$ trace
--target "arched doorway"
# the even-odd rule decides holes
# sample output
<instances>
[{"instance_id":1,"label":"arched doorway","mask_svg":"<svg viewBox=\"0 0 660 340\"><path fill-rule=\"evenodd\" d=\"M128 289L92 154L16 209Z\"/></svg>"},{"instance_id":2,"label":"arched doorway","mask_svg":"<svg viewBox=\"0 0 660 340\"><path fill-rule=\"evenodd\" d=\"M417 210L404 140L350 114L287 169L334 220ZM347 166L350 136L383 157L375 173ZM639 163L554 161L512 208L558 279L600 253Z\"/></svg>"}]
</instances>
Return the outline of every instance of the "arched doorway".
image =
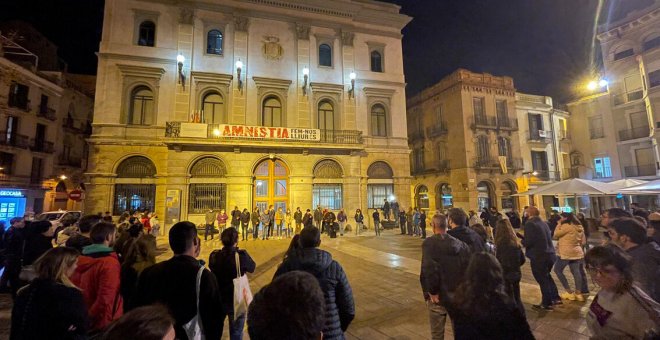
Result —
<instances>
[{"instance_id":1,"label":"arched doorway","mask_svg":"<svg viewBox=\"0 0 660 340\"><path fill-rule=\"evenodd\" d=\"M494 197L493 189L490 183L486 181L480 181L477 186L477 197L478 207L480 211L484 208L490 208L493 204L495 202Z\"/></svg>"},{"instance_id":2,"label":"arched doorway","mask_svg":"<svg viewBox=\"0 0 660 340\"><path fill-rule=\"evenodd\" d=\"M415 199L416 207L427 210L429 209L428 189L425 185L421 185L417 187L415 194Z\"/></svg>"},{"instance_id":3,"label":"arched doorway","mask_svg":"<svg viewBox=\"0 0 660 340\"><path fill-rule=\"evenodd\" d=\"M274 159L269 159L263 161L256 166L254 173L254 188L253 192L254 204L261 211L267 210L269 206L273 205L275 210L281 207L284 212L288 205L289 194L288 175L288 169L284 163L280 160Z\"/></svg>"},{"instance_id":4,"label":"arched doorway","mask_svg":"<svg viewBox=\"0 0 660 340\"><path fill-rule=\"evenodd\" d=\"M517 210L517 198L511 195L517 194L517 190L515 184L509 181L504 181L501 185L502 196L501 198L502 210L510 211Z\"/></svg>"},{"instance_id":5,"label":"arched doorway","mask_svg":"<svg viewBox=\"0 0 660 340\"><path fill-rule=\"evenodd\" d=\"M449 209L453 207L453 197L451 185L447 183L442 183L436 186L436 209L442 210Z\"/></svg>"}]
</instances>

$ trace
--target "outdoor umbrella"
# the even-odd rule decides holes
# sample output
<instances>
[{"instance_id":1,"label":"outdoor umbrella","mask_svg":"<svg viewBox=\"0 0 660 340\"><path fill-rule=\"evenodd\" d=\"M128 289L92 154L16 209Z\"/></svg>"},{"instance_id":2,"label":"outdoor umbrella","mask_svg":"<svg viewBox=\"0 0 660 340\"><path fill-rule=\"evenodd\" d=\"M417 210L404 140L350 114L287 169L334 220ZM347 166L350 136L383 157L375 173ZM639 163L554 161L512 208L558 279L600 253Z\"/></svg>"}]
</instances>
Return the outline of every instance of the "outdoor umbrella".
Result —
<instances>
[{"instance_id":1,"label":"outdoor umbrella","mask_svg":"<svg viewBox=\"0 0 660 340\"><path fill-rule=\"evenodd\" d=\"M617 185L595 181L582 179L569 179L566 180L546 185L518 194L519 196L526 195L563 195L567 196L586 195L610 195L615 194L619 191L621 187Z\"/></svg>"},{"instance_id":2,"label":"outdoor umbrella","mask_svg":"<svg viewBox=\"0 0 660 340\"><path fill-rule=\"evenodd\" d=\"M648 181L644 180L634 179L620 179L607 183L619 186L621 188L626 188L630 187L647 183Z\"/></svg>"},{"instance_id":3,"label":"outdoor umbrella","mask_svg":"<svg viewBox=\"0 0 660 340\"><path fill-rule=\"evenodd\" d=\"M637 185L621 189L620 190L621 193L630 194L645 194L647 195L660 194L660 179L656 180Z\"/></svg>"}]
</instances>

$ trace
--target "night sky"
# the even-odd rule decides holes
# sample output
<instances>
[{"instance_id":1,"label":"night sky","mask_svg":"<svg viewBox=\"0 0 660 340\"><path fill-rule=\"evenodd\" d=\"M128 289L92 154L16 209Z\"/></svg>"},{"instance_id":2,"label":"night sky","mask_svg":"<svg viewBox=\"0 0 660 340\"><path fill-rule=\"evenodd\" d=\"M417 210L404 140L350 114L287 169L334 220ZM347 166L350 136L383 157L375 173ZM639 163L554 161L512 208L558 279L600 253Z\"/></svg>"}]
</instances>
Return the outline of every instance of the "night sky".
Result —
<instances>
[{"instance_id":1,"label":"night sky","mask_svg":"<svg viewBox=\"0 0 660 340\"><path fill-rule=\"evenodd\" d=\"M409 95L417 93L422 89L433 84L460 67L479 72L512 76L517 89L523 92L552 96L563 102L575 96L577 85L600 68L600 50L592 48L594 22L597 16L598 0L387 0L402 6L402 12L415 18L403 31L404 64ZM92 74L96 72L96 53L101 35L103 11L103 0L16 0L3 2L0 21L18 19L30 22L58 46L60 57L68 63L70 72ZM644 7L655 0L609 0L604 3L599 19L600 23L611 22L631 9Z\"/></svg>"}]
</instances>

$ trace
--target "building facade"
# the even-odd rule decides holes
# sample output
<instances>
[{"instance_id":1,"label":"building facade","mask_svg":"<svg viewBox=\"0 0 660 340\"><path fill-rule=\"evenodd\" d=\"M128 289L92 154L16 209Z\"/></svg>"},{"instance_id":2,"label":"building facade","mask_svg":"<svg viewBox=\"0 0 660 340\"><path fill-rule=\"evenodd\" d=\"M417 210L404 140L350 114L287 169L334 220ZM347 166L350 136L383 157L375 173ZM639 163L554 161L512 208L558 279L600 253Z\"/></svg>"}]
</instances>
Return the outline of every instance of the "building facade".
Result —
<instances>
[{"instance_id":1,"label":"building facade","mask_svg":"<svg viewBox=\"0 0 660 340\"><path fill-rule=\"evenodd\" d=\"M6 36L0 34L0 123L2 127L0 142L0 220L7 220L15 216L31 215L45 211L60 209L78 210L82 208L83 190L82 177L86 152L85 134L91 118L93 98L76 83L75 76L55 71L40 71L37 54L33 53ZM81 195L71 199L70 192L80 190Z\"/></svg>"},{"instance_id":2,"label":"building facade","mask_svg":"<svg viewBox=\"0 0 660 340\"><path fill-rule=\"evenodd\" d=\"M258 207L311 208L318 205L335 210L343 208L351 212L381 206L384 199L398 199L403 206L409 206L410 171L406 130L405 93L400 31L411 19L399 13L399 6L372 1L315 2L311 1L190 1L180 5L167 1L106 0L102 40L100 46L96 98L89 164L86 211L91 212L110 210L116 215L128 210L146 209L165 216L166 225L180 220L203 221L203 213L209 210Z\"/></svg>"}]
</instances>

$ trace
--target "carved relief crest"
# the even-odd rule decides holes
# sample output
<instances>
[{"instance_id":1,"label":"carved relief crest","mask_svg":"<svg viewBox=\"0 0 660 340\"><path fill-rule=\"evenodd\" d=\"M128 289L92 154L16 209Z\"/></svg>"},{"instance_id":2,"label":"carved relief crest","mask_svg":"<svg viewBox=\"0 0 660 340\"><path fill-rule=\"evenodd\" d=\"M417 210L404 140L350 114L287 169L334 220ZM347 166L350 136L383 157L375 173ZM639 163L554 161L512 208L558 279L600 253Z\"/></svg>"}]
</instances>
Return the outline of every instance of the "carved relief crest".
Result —
<instances>
[{"instance_id":1,"label":"carved relief crest","mask_svg":"<svg viewBox=\"0 0 660 340\"><path fill-rule=\"evenodd\" d=\"M267 59L280 60L283 54L283 49L279 42L279 38L272 36L265 36L264 39L263 52Z\"/></svg>"}]
</instances>

